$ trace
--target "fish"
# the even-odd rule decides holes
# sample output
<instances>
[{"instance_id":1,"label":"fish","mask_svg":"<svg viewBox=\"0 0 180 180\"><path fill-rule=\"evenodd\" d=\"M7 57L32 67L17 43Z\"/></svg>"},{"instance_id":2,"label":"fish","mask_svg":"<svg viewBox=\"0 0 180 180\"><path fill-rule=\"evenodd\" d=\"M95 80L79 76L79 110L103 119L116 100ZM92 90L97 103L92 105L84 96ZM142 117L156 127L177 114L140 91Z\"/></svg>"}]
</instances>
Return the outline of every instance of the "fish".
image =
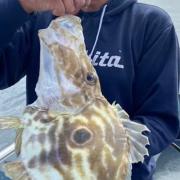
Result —
<instances>
[{"instance_id":1,"label":"fish","mask_svg":"<svg viewBox=\"0 0 180 180\"><path fill-rule=\"evenodd\" d=\"M41 45L39 78L36 86L37 100L26 107L21 117L0 117L0 129L16 129L17 133L15 147L18 160L4 164L3 168L7 176L14 180L110 180L127 180L131 178L132 163L143 162L145 157L149 155L147 147L149 143L148 137L142 133L151 131L144 125L131 121L129 116L122 108L119 104L115 103L110 104L102 93L100 83L97 72L91 63L91 60L87 53L84 41L83 32L80 19L77 16L67 15L53 20L47 28L39 31L40 45Z\"/></svg>"}]
</instances>

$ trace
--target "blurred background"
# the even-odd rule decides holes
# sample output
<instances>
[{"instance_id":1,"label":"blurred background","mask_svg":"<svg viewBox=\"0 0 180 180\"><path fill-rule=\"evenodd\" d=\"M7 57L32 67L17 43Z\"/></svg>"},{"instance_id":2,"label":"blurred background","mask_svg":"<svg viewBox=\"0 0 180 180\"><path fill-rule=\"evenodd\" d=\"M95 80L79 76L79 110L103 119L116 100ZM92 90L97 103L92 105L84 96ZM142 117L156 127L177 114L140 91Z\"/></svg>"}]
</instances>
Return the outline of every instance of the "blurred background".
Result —
<instances>
[{"instance_id":1,"label":"blurred background","mask_svg":"<svg viewBox=\"0 0 180 180\"><path fill-rule=\"evenodd\" d=\"M18 83L14 86L8 89L1 91L0 92L0 116L6 115L19 116L20 116L25 106L25 78ZM157 167L156 172L154 178L156 180L179 180L180 178L180 153L176 152L172 147L170 147L164 151L160 156L158 159ZM172 19L176 28L177 34L180 40L180 0L139 0L139 2L146 3L161 7L162 8L168 12ZM0 133L0 149L1 149L13 142L15 135L15 131L11 131L7 130L9 131L4 131ZM6 179L0 171L0 180L6 180Z\"/></svg>"},{"instance_id":2,"label":"blurred background","mask_svg":"<svg viewBox=\"0 0 180 180\"><path fill-rule=\"evenodd\" d=\"M167 11L165 12L168 12L172 19L176 28L177 35L178 35L180 41L180 0L138 0L138 2L149 4L161 7L163 9Z\"/></svg>"}]
</instances>

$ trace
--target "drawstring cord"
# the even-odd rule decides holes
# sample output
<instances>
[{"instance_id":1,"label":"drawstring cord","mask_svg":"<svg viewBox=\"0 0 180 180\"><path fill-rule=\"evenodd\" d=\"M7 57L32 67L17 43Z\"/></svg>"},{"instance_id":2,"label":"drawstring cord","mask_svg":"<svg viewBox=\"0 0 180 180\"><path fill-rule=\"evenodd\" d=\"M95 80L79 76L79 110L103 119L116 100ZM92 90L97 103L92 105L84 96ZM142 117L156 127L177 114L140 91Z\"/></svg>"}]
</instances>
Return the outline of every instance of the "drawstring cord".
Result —
<instances>
[{"instance_id":1,"label":"drawstring cord","mask_svg":"<svg viewBox=\"0 0 180 180\"><path fill-rule=\"evenodd\" d=\"M108 4L106 4L103 9L101 16L99 25L96 37L93 47L89 56L91 58L93 54L98 41L100 33L102 26L104 16L106 11L107 5Z\"/></svg>"}]
</instances>

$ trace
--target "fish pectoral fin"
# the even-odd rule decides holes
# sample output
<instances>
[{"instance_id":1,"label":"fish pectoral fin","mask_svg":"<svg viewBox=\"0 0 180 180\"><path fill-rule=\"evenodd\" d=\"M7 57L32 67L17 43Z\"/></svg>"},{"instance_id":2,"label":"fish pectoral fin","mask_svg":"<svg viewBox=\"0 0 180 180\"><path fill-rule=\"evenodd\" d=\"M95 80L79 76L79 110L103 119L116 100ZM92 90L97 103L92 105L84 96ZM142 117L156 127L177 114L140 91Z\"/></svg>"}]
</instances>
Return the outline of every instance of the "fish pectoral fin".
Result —
<instances>
[{"instance_id":1,"label":"fish pectoral fin","mask_svg":"<svg viewBox=\"0 0 180 180\"><path fill-rule=\"evenodd\" d=\"M13 117L0 117L0 129L9 129L16 128L16 129L20 127L21 126L21 122L19 118Z\"/></svg>"},{"instance_id":2,"label":"fish pectoral fin","mask_svg":"<svg viewBox=\"0 0 180 180\"><path fill-rule=\"evenodd\" d=\"M5 173L5 175L13 180L32 180L29 175L24 166L22 162L18 161L14 161L16 162L10 162L3 165L3 169Z\"/></svg>"},{"instance_id":3,"label":"fish pectoral fin","mask_svg":"<svg viewBox=\"0 0 180 180\"><path fill-rule=\"evenodd\" d=\"M114 106L118 112L119 117L123 125L126 130L128 136L130 148L130 159L131 163L143 162L144 160L144 156L147 155L147 156L149 155L148 150L145 145L149 145L149 141L148 137L142 134L144 131L149 132L151 131L144 125L130 120L128 114L121 108L119 104L115 104Z\"/></svg>"},{"instance_id":4,"label":"fish pectoral fin","mask_svg":"<svg viewBox=\"0 0 180 180\"><path fill-rule=\"evenodd\" d=\"M146 145L149 145L149 141L148 137L142 134L145 131L150 132L150 131L146 126L139 123L134 122L130 120L125 120L127 119L123 120L123 124L126 129L126 130L128 134L129 141L130 147L130 157L131 163L143 162L144 160L144 156L147 155L147 156L149 155L148 150L146 147Z\"/></svg>"}]
</instances>

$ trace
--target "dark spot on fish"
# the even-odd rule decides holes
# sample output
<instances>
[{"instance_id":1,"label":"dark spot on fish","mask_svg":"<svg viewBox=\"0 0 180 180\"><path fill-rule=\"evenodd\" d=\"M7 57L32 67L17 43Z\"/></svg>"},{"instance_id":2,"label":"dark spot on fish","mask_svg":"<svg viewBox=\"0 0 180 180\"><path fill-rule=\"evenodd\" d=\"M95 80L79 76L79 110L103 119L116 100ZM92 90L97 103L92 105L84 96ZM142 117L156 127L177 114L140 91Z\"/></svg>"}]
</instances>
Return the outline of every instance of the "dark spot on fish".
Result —
<instances>
[{"instance_id":1,"label":"dark spot on fish","mask_svg":"<svg viewBox=\"0 0 180 180\"><path fill-rule=\"evenodd\" d=\"M52 163L53 164L58 161L61 161L61 163L66 164L70 164L70 155L67 149L66 145L66 141L64 137L64 135L60 134L59 133L59 137L56 137L56 130L57 126L55 124L54 127L53 125L49 131L48 135L51 146L51 150L48 155L48 161Z\"/></svg>"},{"instance_id":2,"label":"dark spot on fish","mask_svg":"<svg viewBox=\"0 0 180 180\"><path fill-rule=\"evenodd\" d=\"M59 144L58 144L59 146L58 153L62 163L66 165L70 165L71 163L71 154L68 150L66 144L67 143L65 138L63 134L60 134L59 137Z\"/></svg>"},{"instance_id":3,"label":"dark spot on fish","mask_svg":"<svg viewBox=\"0 0 180 180\"><path fill-rule=\"evenodd\" d=\"M61 160L57 155L56 149L53 148L49 153L48 156L48 162L52 164L56 164L59 160Z\"/></svg>"},{"instance_id":4,"label":"dark spot on fish","mask_svg":"<svg viewBox=\"0 0 180 180\"><path fill-rule=\"evenodd\" d=\"M50 129L48 133L49 140L52 146L56 144L55 143L56 138L55 140L56 128L57 126L54 124Z\"/></svg>"},{"instance_id":5,"label":"dark spot on fish","mask_svg":"<svg viewBox=\"0 0 180 180\"><path fill-rule=\"evenodd\" d=\"M40 164L45 164L47 161L47 153L44 149L40 154L39 158Z\"/></svg>"},{"instance_id":6,"label":"dark spot on fish","mask_svg":"<svg viewBox=\"0 0 180 180\"><path fill-rule=\"evenodd\" d=\"M28 168L32 169L33 167L34 169L37 162L37 157L33 157L28 163Z\"/></svg>"},{"instance_id":7,"label":"dark spot on fish","mask_svg":"<svg viewBox=\"0 0 180 180\"><path fill-rule=\"evenodd\" d=\"M57 145L55 134L56 134L56 130L57 126L55 125L53 125L50 129L48 133L49 141L51 145L51 149L47 156L48 158L48 162L52 164L53 164L57 163L58 159L58 157L56 151L56 143Z\"/></svg>"},{"instance_id":8,"label":"dark spot on fish","mask_svg":"<svg viewBox=\"0 0 180 180\"><path fill-rule=\"evenodd\" d=\"M42 144L44 144L46 139L45 135L46 134L42 133L38 135L38 141Z\"/></svg>"},{"instance_id":9,"label":"dark spot on fish","mask_svg":"<svg viewBox=\"0 0 180 180\"><path fill-rule=\"evenodd\" d=\"M89 98L87 94L84 94L84 98L86 102L89 101ZM85 93L85 92L84 91L84 93Z\"/></svg>"},{"instance_id":10,"label":"dark spot on fish","mask_svg":"<svg viewBox=\"0 0 180 180\"><path fill-rule=\"evenodd\" d=\"M51 119L47 118L42 118L44 119L40 119L40 122L45 123L45 124L51 122Z\"/></svg>"},{"instance_id":11,"label":"dark spot on fish","mask_svg":"<svg viewBox=\"0 0 180 180\"><path fill-rule=\"evenodd\" d=\"M78 79L82 76L82 75L81 71L77 71L74 75L75 78Z\"/></svg>"},{"instance_id":12,"label":"dark spot on fish","mask_svg":"<svg viewBox=\"0 0 180 180\"><path fill-rule=\"evenodd\" d=\"M76 143L78 145L83 145L90 141L90 140L92 137L92 133L86 129L82 128L80 129L79 129L73 132L72 137L72 141Z\"/></svg>"},{"instance_id":13,"label":"dark spot on fish","mask_svg":"<svg viewBox=\"0 0 180 180\"><path fill-rule=\"evenodd\" d=\"M90 100L89 96L87 95L86 91L82 91L82 93L84 96L84 101L86 102Z\"/></svg>"}]
</instances>

